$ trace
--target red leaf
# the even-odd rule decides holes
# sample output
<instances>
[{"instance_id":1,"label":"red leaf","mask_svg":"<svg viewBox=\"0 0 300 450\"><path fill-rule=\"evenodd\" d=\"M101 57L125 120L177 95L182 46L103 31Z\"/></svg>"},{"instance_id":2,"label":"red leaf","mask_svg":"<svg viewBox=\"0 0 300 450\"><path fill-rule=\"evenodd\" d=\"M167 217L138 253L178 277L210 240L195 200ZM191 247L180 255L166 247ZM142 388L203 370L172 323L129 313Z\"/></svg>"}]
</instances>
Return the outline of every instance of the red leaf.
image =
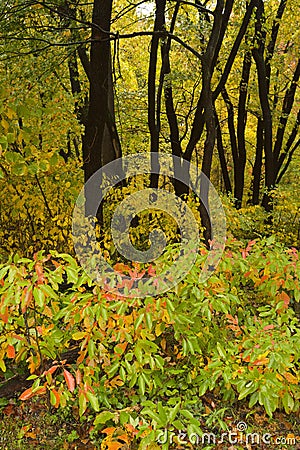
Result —
<instances>
[{"instance_id":1,"label":"red leaf","mask_svg":"<svg viewBox=\"0 0 300 450\"><path fill-rule=\"evenodd\" d=\"M43 373L43 375L47 375L49 373L52 375L56 370L59 366L57 365L53 365L53 366L48 369L48 370Z\"/></svg>"},{"instance_id":2,"label":"red leaf","mask_svg":"<svg viewBox=\"0 0 300 450\"><path fill-rule=\"evenodd\" d=\"M273 324L269 324L271 325L268 325L263 328L265 331L268 330L273 329L275 326Z\"/></svg>"},{"instance_id":3,"label":"red leaf","mask_svg":"<svg viewBox=\"0 0 300 450\"><path fill-rule=\"evenodd\" d=\"M68 388L71 391L69 392L73 392L75 388L75 380L73 376L70 372L65 369L64 370L64 377L66 381Z\"/></svg>"},{"instance_id":4,"label":"red leaf","mask_svg":"<svg viewBox=\"0 0 300 450\"><path fill-rule=\"evenodd\" d=\"M150 265L148 268L148 274L153 277L156 275L156 271L154 267Z\"/></svg>"}]
</instances>

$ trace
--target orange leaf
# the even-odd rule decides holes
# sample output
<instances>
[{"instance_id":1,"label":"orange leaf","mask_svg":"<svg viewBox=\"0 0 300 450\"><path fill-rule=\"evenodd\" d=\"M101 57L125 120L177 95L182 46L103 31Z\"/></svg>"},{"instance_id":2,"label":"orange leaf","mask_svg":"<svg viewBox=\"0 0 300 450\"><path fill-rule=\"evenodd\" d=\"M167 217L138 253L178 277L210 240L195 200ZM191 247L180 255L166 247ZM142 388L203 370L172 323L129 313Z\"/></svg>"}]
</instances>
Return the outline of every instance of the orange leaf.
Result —
<instances>
[{"instance_id":1,"label":"orange leaf","mask_svg":"<svg viewBox=\"0 0 300 450\"><path fill-rule=\"evenodd\" d=\"M32 392L32 388L30 388L26 390L20 395L19 399L22 400L26 400L32 397L35 394Z\"/></svg>"},{"instance_id":2,"label":"orange leaf","mask_svg":"<svg viewBox=\"0 0 300 450\"><path fill-rule=\"evenodd\" d=\"M59 366L57 365L53 365L53 366L43 373L43 375L46 375L50 373L52 375L56 370Z\"/></svg>"},{"instance_id":3,"label":"orange leaf","mask_svg":"<svg viewBox=\"0 0 300 450\"><path fill-rule=\"evenodd\" d=\"M108 435L111 435L115 432L116 428L114 427L108 427L109 428L105 428L103 431L102 429L102 433L104 433Z\"/></svg>"},{"instance_id":4,"label":"orange leaf","mask_svg":"<svg viewBox=\"0 0 300 450\"><path fill-rule=\"evenodd\" d=\"M56 403L54 405L55 408L59 408L58 407L60 403L60 394L54 389L52 389L52 392L56 399Z\"/></svg>"},{"instance_id":5,"label":"orange leaf","mask_svg":"<svg viewBox=\"0 0 300 450\"><path fill-rule=\"evenodd\" d=\"M123 434L117 436L118 440L121 440L127 443L129 443L129 438L127 434L123 433Z\"/></svg>"},{"instance_id":6,"label":"orange leaf","mask_svg":"<svg viewBox=\"0 0 300 450\"><path fill-rule=\"evenodd\" d=\"M256 366L263 365L264 365L268 364L269 360L269 358L264 357L260 359L256 359L252 364Z\"/></svg>"},{"instance_id":7,"label":"orange leaf","mask_svg":"<svg viewBox=\"0 0 300 450\"><path fill-rule=\"evenodd\" d=\"M14 346L10 345L8 345L7 350L7 357L13 359L15 356L15 350Z\"/></svg>"},{"instance_id":8,"label":"orange leaf","mask_svg":"<svg viewBox=\"0 0 300 450\"><path fill-rule=\"evenodd\" d=\"M298 384L298 380L295 376L288 372L286 372L285 371L284 376L289 383L294 384Z\"/></svg>"},{"instance_id":9,"label":"orange leaf","mask_svg":"<svg viewBox=\"0 0 300 450\"><path fill-rule=\"evenodd\" d=\"M120 355L123 354L127 346L127 342L123 342L125 343L120 343L115 346L114 351L116 353ZM122 351L118 351L119 348Z\"/></svg>"},{"instance_id":10,"label":"orange leaf","mask_svg":"<svg viewBox=\"0 0 300 450\"><path fill-rule=\"evenodd\" d=\"M79 355L77 359L77 364L83 363L82 362L84 359L86 355L86 351L81 351L80 350Z\"/></svg>"},{"instance_id":11,"label":"orange leaf","mask_svg":"<svg viewBox=\"0 0 300 450\"><path fill-rule=\"evenodd\" d=\"M282 291L284 292L281 292L280 296L284 303L284 307L287 308L288 308L289 303L290 301L290 297L285 293L287 292Z\"/></svg>"},{"instance_id":12,"label":"orange leaf","mask_svg":"<svg viewBox=\"0 0 300 450\"><path fill-rule=\"evenodd\" d=\"M26 286L23 292L24 296L21 303L21 309L23 314L25 313L32 300L33 297L32 288L31 286Z\"/></svg>"},{"instance_id":13,"label":"orange leaf","mask_svg":"<svg viewBox=\"0 0 300 450\"><path fill-rule=\"evenodd\" d=\"M36 390L34 391L33 395L42 395L46 393L46 391L47 391L45 386L42 386L40 387Z\"/></svg>"},{"instance_id":14,"label":"orange leaf","mask_svg":"<svg viewBox=\"0 0 300 450\"><path fill-rule=\"evenodd\" d=\"M73 376L70 372L65 369L64 370L64 377L66 381L68 387L71 393L72 392L73 392L75 388L75 380Z\"/></svg>"},{"instance_id":15,"label":"orange leaf","mask_svg":"<svg viewBox=\"0 0 300 450\"><path fill-rule=\"evenodd\" d=\"M38 284L43 284L45 280L43 269L42 265L40 263L36 263L35 266L35 270L38 277L37 285Z\"/></svg>"},{"instance_id":16,"label":"orange leaf","mask_svg":"<svg viewBox=\"0 0 300 450\"><path fill-rule=\"evenodd\" d=\"M82 376L80 371L78 368L76 371L76 384L78 385L80 384L82 380Z\"/></svg>"},{"instance_id":17,"label":"orange leaf","mask_svg":"<svg viewBox=\"0 0 300 450\"><path fill-rule=\"evenodd\" d=\"M109 450L118 450L123 447L124 444L120 443L116 441L112 441L114 442L106 442L107 448Z\"/></svg>"},{"instance_id":18,"label":"orange leaf","mask_svg":"<svg viewBox=\"0 0 300 450\"><path fill-rule=\"evenodd\" d=\"M0 314L0 318L3 322L7 324L8 322L9 315L8 314L8 307L6 307L4 313L2 314Z\"/></svg>"}]
</instances>

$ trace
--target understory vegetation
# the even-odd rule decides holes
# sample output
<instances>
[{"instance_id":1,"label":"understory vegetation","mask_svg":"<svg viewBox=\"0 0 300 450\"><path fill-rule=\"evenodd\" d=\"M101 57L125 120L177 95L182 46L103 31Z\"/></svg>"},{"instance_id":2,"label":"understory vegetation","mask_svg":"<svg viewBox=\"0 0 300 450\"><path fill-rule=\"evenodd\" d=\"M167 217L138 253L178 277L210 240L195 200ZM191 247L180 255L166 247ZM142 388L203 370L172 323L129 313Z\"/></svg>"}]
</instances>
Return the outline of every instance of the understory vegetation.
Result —
<instances>
[{"instance_id":1,"label":"understory vegetation","mask_svg":"<svg viewBox=\"0 0 300 450\"><path fill-rule=\"evenodd\" d=\"M7 0L0 4L0 450L41 449L161 450L186 448L243 450L277 448L300 448L300 296L299 81L300 77L298 5L296 0L190 0L91 0ZM132 215L129 230L119 213L118 232L128 231L127 245L142 253L151 248L153 233L159 229L165 233L166 245L159 257L136 260L127 258L113 239L112 220L123 199ZM91 221L95 226L95 245L117 274L119 285L112 291L108 278L97 284L85 271L77 249L89 242ZM96 213L88 208L103 191L99 181L89 197L87 184L95 173L113 163L121 170ZM177 284L182 222L189 228L195 225L200 238L196 245L186 239L184 249L196 259ZM149 284L168 272L169 289L154 295L134 296L136 286ZM151 154L149 169L122 177L126 157ZM149 188L166 193L164 208L144 206L137 194ZM222 220L223 208L227 224L221 243L215 236L225 221L213 222L209 216L216 206L209 195L214 189L221 201L217 207ZM73 221L80 192L87 228L77 237ZM173 213L170 196L176 197L186 215ZM218 263L207 258L224 245L224 251ZM163 155L171 159L171 173L164 172ZM237 433L239 441L229 441L229 432ZM187 169L196 167L196 183ZM203 283L203 266L210 273ZM203 177L211 182L210 189L206 189Z\"/></svg>"}]
</instances>

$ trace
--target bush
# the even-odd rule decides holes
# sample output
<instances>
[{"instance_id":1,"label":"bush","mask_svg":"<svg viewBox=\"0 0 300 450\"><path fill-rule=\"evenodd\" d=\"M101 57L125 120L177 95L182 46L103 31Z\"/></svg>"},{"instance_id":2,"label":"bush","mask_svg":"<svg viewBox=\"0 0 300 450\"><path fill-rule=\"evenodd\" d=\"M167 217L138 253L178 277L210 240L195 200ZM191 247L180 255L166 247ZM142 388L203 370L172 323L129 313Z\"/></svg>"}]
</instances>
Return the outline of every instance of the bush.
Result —
<instances>
[{"instance_id":1,"label":"bush","mask_svg":"<svg viewBox=\"0 0 300 450\"><path fill-rule=\"evenodd\" d=\"M229 405L236 401L248 400L250 409L257 404L262 405L270 417L276 409L284 409L287 413L299 410L299 339L300 335L297 316L300 297L298 252L294 249L286 249L272 237L244 245L233 239L228 243L220 265L208 280L200 285L197 279L208 251L201 247L195 267L176 288L157 298L131 299L113 296L93 284L70 255L53 252L47 256L41 251L31 259L20 258L16 255L0 267L0 368L3 378L9 378L20 365L33 383L20 397L25 400L37 395L46 395L53 408L62 408L77 405L80 417L88 417L94 424L91 433L99 436L107 443L125 441L144 448L166 429L170 432L183 429L200 435L201 399L209 390ZM65 353L75 348L77 352L74 363L62 358ZM135 266L135 275L143 268Z\"/></svg>"}]
</instances>

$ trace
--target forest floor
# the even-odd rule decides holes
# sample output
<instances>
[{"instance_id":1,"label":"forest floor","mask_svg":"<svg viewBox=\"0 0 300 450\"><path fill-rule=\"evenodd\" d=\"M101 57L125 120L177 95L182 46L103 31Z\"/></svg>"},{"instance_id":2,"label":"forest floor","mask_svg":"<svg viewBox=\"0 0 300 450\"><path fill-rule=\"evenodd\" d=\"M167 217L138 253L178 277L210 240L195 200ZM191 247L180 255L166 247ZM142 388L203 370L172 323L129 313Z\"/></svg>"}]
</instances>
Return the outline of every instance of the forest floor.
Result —
<instances>
[{"instance_id":1,"label":"forest floor","mask_svg":"<svg viewBox=\"0 0 300 450\"><path fill-rule=\"evenodd\" d=\"M0 408L0 450L26 450L31 449L60 450L69 449L77 450L82 449L89 450L117 448L121 450L138 449L137 443L123 443L111 448L102 443L104 436L91 433L93 419L89 416L80 421L75 407L67 413L55 410L44 403L46 399L42 398L38 401L31 400L24 402L16 400L10 400L8 404ZM201 427L204 433L213 433L217 436L216 443L211 445L203 444L195 445L186 441L185 445L172 444L169 449L228 449L232 450L283 449L300 450L300 413L288 415L277 411L272 419L268 417L260 406L249 411L246 404L239 403L234 410L233 407L226 409L220 418L220 405L213 411L215 403L210 400L212 408L207 407L207 418L211 419L202 422ZM227 431L232 433L231 438L225 437L224 442L220 443L220 437L227 425ZM154 443L147 448L157 450L163 448L158 444ZM257 433L260 443L252 442L253 433ZM241 431L244 426L245 431Z\"/></svg>"}]
</instances>

